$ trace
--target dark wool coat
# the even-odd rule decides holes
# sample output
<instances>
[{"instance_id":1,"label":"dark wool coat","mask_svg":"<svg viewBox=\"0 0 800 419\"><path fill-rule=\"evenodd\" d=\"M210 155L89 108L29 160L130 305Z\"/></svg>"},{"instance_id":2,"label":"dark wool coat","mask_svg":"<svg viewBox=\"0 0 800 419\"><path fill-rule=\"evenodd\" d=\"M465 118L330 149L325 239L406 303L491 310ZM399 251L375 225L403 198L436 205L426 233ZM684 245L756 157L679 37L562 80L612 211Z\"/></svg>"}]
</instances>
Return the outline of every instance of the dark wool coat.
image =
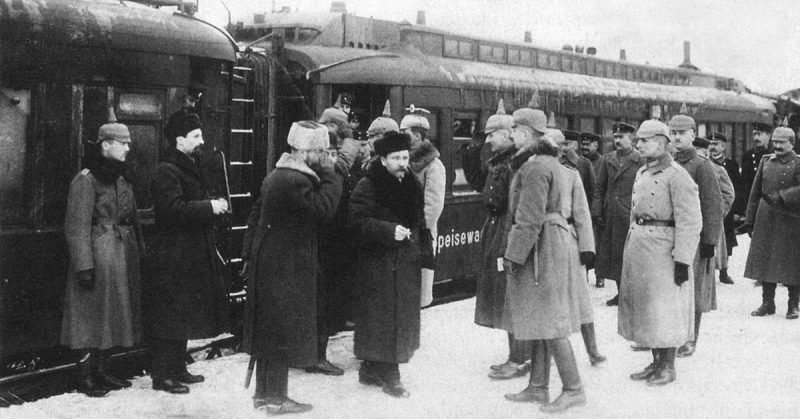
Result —
<instances>
[{"instance_id":1,"label":"dark wool coat","mask_svg":"<svg viewBox=\"0 0 800 419\"><path fill-rule=\"evenodd\" d=\"M590 160L577 154L573 151L564 154L560 157L560 161L567 166L577 170L578 171L584 188L585 196L590 208L593 199L594 191L594 186L596 182L596 174Z\"/></svg>"},{"instance_id":2,"label":"dark wool coat","mask_svg":"<svg viewBox=\"0 0 800 419\"><path fill-rule=\"evenodd\" d=\"M595 270L598 277L620 280L622 270L622 257L630 221L631 195L637 170L645 163L637 151L633 150L628 154L623 156L618 150L602 156L602 162L597 174L592 203L592 216L604 218L605 223L604 227L599 227L597 246L597 258Z\"/></svg>"},{"instance_id":3,"label":"dark wool coat","mask_svg":"<svg viewBox=\"0 0 800 419\"><path fill-rule=\"evenodd\" d=\"M700 244L710 244L717 247L722 231L723 209L721 205L722 197L717 175L712 163L706 158L698 156L694 147L676 153L675 161L686 170L698 186L702 217L703 227L700 238ZM699 251L694 263L695 295L695 311L700 312L707 312L716 309L716 299L715 258L699 258ZM715 252L721 250L715 248Z\"/></svg>"},{"instance_id":4,"label":"dark wool coat","mask_svg":"<svg viewBox=\"0 0 800 419\"><path fill-rule=\"evenodd\" d=\"M463 155L463 167L466 177L474 187L481 187L482 192L487 215L481 231L482 259L482 269L476 281L476 305L474 321L479 325L495 328L500 328L504 306L506 285L506 274L498 269L498 259L502 259L505 252L506 240L506 222L508 211L508 193L512 170L511 166L512 158L516 152L515 148L511 147L496 154L483 167L480 162L480 147L473 147L466 150Z\"/></svg>"},{"instance_id":5,"label":"dark wool coat","mask_svg":"<svg viewBox=\"0 0 800 419\"><path fill-rule=\"evenodd\" d=\"M214 223L215 218L201 169L185 154L171 147L163 156L158 166L152 188L155 207L155 217L157 233L153 244L154 258L153 272L146 277L145 302L144 307L151 336L177 340L206 338L213 337L227 330L228 321L226 288L221 272L221 262L216 246Z\"/></svg>"},{"instance_id":6,"label":"dark wool coat","mask_svg":"<svg viewBox=\"0 0 800 419\"><path fill-rule=\"evenodd\" d=\"M721 166L724 168L733 186L735 197L733 205L730 210L725 216L723 223L726 248L729 257L732 253L732 248L738 246L735 230L734 215L745 215L749 195L745 196L743 184L738 165L735 160L726 159L723 154L723 158L719 160L711 159L712 162Z\"/></svg>"},{"instance_id":7,"label":"dark wool coat","mask_svg":"<svg viewBox=\"0 0 800 419\"><path fill-rule=\"evenodd\" d=\"M136 206L131 185L121 176L115 179L101 180L89 169L85 169L75 176L70 186L65 223L65 236L70 256L62 324L61 343L74 349L85 348L107 349L116 346L130 347L141 341L142 330L140 301L141 297L140 250L142 244L136 221ZM85 291L75 281L76 273L88 269L94 269L94 289Z\"/></svg>"},{"instance_id":8,"label":"dark wool coat","mask_svg":"<svg viewBox=\"0 0 800 419\"><path fill-rule=\"evenodd\" d=\"M758 169L749 199L745 223L754 226L751 243L744 274L745 277L771 283L778 283L796 286L800 284L800 158L792 151L782 158L772 154L763 157ZM777 193L781 195L782 203L771 201L768 196Z\"/></svg>"},{"instance_id":9,"label":"dark wool coat","mask_svg":"<svg viewBox=\"0 0 800 419\"><path fill-rule=\"evenodd\" d=\"M258 199L251 212L243 246L243 259L250 262L243 342L245 351L258 357L282 361L294 366L309 366L317 363L317 290L319 270L318 240L320 224L333 217L340 199L341 183L332 169L324 168L315 172L301 160L285 152L274 169L263 181Z\"/></svg>"},{"instance_id":10,"label":"dark wool coat","mask_svg":"<svg viewBox=\"0 0 800 419\"><path fill-rule=\"evenodd\" d=\"M426 227L423 209L424 203L422 188L416 177L409 172L400 181L388 172L383 165L378 162L369 166L366 176L357 185L350 199L350 220L359 247L356 282L356 291L354 351L357 359L393 363L407 363L419 345L421 267L432 268L433 257L432 238ZM396 241L394 237L396 225L403 225L411 230L410 240Z\"/></svg>"},{"instance_id":11,"label":"dark wool coat","mask_svg":"<svg viewBox=\"0 0 800 419\"><path fill-rule=\"evenodd\" d=\"M742 191L741 196L743 197L744 201L738 209L742 212L738 214L743 215L746 211L751 190L756 174L760 162L763 157L772 152L767 148L754 148L751 149L744 152L741 159L741 173Z\"/></svg>"}]
</instances>

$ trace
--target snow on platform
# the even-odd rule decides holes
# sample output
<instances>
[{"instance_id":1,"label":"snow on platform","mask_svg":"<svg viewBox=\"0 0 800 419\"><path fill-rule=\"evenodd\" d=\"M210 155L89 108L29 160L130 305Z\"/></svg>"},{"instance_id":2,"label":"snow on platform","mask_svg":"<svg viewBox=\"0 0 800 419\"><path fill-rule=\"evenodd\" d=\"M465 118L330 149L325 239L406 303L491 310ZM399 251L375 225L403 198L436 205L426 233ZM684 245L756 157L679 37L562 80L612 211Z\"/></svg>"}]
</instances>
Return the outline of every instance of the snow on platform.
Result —
<instances>
[{"instance_id":1,"label":"snow on platform","mask_svg":"<svg viewBox=\"0 0 800 419\"><path fill-rule=\"evenodd\" d=\"M796 418L800 389L800 320L789 321L784 318L787 298L785 288L778 288L776 303L779 311L773 316L754 318L748 314L759 305L761 289L753 287L753 282L742 278L748 242L740 236L741 245L735 249L731 269L735 285L717 285L719 310L704 316L697 352L692 358L676 360L677 381L663 388L651 388L641 382L632 382L627 375L646 366L651 360L650 352L634 352L616 332L617 307L605 307L604 302L615 294L616 286L609 282L604 289L592 288L599 348L609 359L599 367L590 367L579 333L571 338L589 401L586 406L572 409L559 418ZM526 418L548 416L538 411L538 405L511 403L502 398L505 393L519 391L527 385L527 377L503 381L491 381L487 376L489 365L504 360L507 354L504 332L476 326L473 322L474 299L428 308L422 312L422 345L409 364L401 365L402 378L412 396L408 399L392 399L377 388L359 385L357 375L358 362L352 355L352 333L343 333L330 341L329 359L346 370L345 376L335 377L307 374L299 370L291 370L289 385L290 398L315 405L308 414L288 416L302 418ZM70 393L0 410L0 418L254 418L266 416L264 412L252 410L252 389L242 388L249 357L242 353L213 360L194 363L189 370L206 375L206 383L192 385L190 395L175 395L152 391L150 377L137 377L132 388L113 392L104 398L90 399L80 394ZM551 398L559 395L561 384L554 364L551 373Z\"/></svg>"}]
</instances>

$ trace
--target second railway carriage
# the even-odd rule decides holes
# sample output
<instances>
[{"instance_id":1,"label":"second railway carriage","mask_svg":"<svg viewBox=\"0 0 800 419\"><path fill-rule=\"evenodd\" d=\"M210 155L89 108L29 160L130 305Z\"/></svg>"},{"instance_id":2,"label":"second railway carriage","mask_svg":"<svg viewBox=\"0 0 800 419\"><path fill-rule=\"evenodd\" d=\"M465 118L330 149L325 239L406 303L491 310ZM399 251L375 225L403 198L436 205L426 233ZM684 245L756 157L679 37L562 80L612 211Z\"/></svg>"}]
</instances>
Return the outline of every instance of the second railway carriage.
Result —
<instances>
[{"instance_id":1,"label":"second railway carriage","mask_svg":"<svg viewBox=\"0 0 800 419\"><path fill-rule=\"evenodd\" d=\"M729 155L740 156L752 122L772 122L776 110L769 100L747 93L739 81L684 68L665 68L597 58L592 55L536 47L529 43L512 43L471 37L426 27L335 13L307 14L284 12L255 16L254 22L235 26L232 32L248 58L243 63L263 62L258 71L279 73L261 75L262 84L250 86L262 97L253 104L256 114L262 115L264 129L254 131L256 144L269 144L254 156L269 166L284 147L281 141L293 120L318 116L343 92L351 94L357 107L365 109L369 121L380 114L388 98L394 120L401 120L404 108L412 105L430 110L430 138L438 148L447 173L446 203L438 228L436 283L469 281L480 268L480 230L484 215L481 193L470 189L461 168L460 147L470 141L482 128L502 97L508 112L534 102L548 114L552 113L560 128L597 133L610 142L612 123L621 120L637 125L648 118L669 119L685 103L690 114L699 122L698 135L719 130L731 138Z\"/></svg>"}]
</instances>

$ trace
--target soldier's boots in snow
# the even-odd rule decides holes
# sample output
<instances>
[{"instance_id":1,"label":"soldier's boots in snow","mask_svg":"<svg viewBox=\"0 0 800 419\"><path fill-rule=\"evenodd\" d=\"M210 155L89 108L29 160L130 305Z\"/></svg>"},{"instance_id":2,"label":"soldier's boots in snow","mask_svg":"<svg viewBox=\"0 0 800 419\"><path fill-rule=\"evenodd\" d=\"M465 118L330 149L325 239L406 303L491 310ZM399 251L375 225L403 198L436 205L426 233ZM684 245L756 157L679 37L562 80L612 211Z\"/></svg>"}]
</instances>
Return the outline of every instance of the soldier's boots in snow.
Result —
<instances>
[{"instance_id":1,"label":"soldier's boots in snow","mask_svg":"<svg viewBox=\"0 0 800 419\"><path fill-rule=\"evenodd\" d=\"M109 390L116 390L129 387L132 385L130 381L116 377L107 372L107 369L109 361L109 357L103 353L99 353L96 359L97 361L95 378L98 383Z\"/></svg>"},{"instance_id":2,"label":"soldier's boots in snow","mask_svg":"<svg viewBox=\"0 0 800 419\"><path fill-rule=\"evenodd\" d=\"M702 313L695 311L695 321L694 325L695 337L693 341L689 341L676 350L677 357L687 357L693 355L696 349L697 341L699 336Z\"/></svg>"},{"instance_id":3,"label":"soldier's boots in snow","mask_svg":"<svg viewBox=\"0 0 800 419\"><path fill-rule=\"evenodd\" d=\"M659 367L661 360L661 353L659 349L652 349L653 358L653 362L643 369L642 371L636 372L630 375L630 378L637 381L646 380L650 378L655 372Z\"/></svg>"},{"instance_id":4,"label":"soldier's boots in snow","mask_svg":"<svg viewBox=\"0 0 800 419\"><path fill-rule=\"evenodd\" d=\"M571 345L567 338L552 339L547 341L548 348L554 359L562 382L562 392L553 402L545 404L540 407L540 411L547 413L553 413L562 412L572 407L585 405L587 401L580 377Z\"/></svg>"},{"instance_id":5,"label":"soldier's boots in snow","mask_svg":"<svg viewBox=\"0 0 800 419\"><path fill-rule=\"evenodd\" d=\"M660 386L665 385L674 381L676 377L674 362L676 354L676 348L660 348L657 350L661 353L659 366L647 380L647 384L651 386Z\"/></svg>"},{"instance_id":6,"label":"soldier's boots in snow","mask_svg":"<svg viewBox=\"0 0 800 419\"><path fill-rule=\"evenodd\" d=\"M404 387L401 381L398 365L396 364L379 362L363 361L359 370L359 381L361 384L378 386L382 387L383 392L393 397L402 398L406 398L410 397L410 393Z\"/></svg>"},{"instance_id":7,"label":"soldier's boots in snow","mask_svg":"<svg viewBox=\"0 0 800 419\"><path fill-rule=\"evenodd\" d=\"M548 388L549 382L550 360L550 356L546 341L540 340L532 341L532 350L531 373L528 386L519 393L510 393L505 395L506 400L516 402L524 402L543 403L545 404L549 402L549 393Z\"/></svg>"},{"instance_id":8,"label":"soldier's boots in snow","mask_svg":"<svg viewBox=\"0 0 800 419\"><path fill-rule=\"evenodd\" d=\"M594 323L581 324L581 332L584 343L591 365L594 366L605 361L606 357L600 354L597 348L596 336L595 334Z\"/></svg>"},{"instance_id":9,"label":"soldier's boots in snow","mask_svg":"<svg viewBox=\"0 0 800 419\"><path fill-rule=\"evenodd\" d=\"M152 386L153 390L159 390L168 392L174 394L189 394L189 388L178 381L176 379L159 377L152 377Z\"/></svg>"},{"instance_id":10,"label":"soldier's boots in snow","mask_svg":"<svg viewBox=\"0 0 800 419\"><path fill-rule=\"evenodd\" d=\"M77 390L80 392L85 394L89 397L103 397L110 391L96 380L96 357L92 352L88 352L79 363L78 368Z\"/></svg>"},{"instance_id":11,"label":"soldier's boots in snow","mask_svg":"<svg viewBox=\"0 0 800 419\"><path fill-rule=\"evenodd\" d=\"M757 309L751 312L751 315L754 316L760 317L774 314L776 310L774 303L770 304L771 303L762 303Z\"/></svg>"}]
</instances>

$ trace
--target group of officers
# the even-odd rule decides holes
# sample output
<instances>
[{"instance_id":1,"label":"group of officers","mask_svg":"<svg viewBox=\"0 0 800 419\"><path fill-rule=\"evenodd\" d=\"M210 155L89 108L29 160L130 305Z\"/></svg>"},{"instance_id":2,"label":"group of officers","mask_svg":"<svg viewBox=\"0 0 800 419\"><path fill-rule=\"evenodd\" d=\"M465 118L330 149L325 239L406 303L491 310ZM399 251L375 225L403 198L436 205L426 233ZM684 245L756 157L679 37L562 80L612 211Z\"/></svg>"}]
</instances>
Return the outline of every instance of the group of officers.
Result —
<instances>
[{"instance_id":1,"label":"group of officers","mask_svg":"<svg viewBox=\"0 0 800 419\"><path fill-rule=\"evenodd\" d=\"M509 360L490 367L489 377L503 379L531 373L528 387L506 397L509 401L542 403L541 411L558 412L587 403L569 336L580 329L592 366L606 360L597 348L586 270L618 282L619 333L639 349L651 349L654 362L630 377L657 387L675 380L674 358L694 353L702 313L716 308L714 270L726 266L718 253L730 254L731 242L723 232L736 195L724 149L725 137L718 133L695 139L696 122L686 114L675 115L667 125L657 120L644 121L638 129L621 121L613 127L615 152L598 154L599 137L584 136L584 157L577 154L581 134L551 127L543 111L524 107L507 116L501 100L498 113L487 120L484 138L462 151L464 172L471 185L484 193L487 215L482 232L483 268L478 278L475 323L508 331ZM265 178L250 216L243 246L244 273L248 283L243 344L256 375L254 406L273 414L306 412L313 406L288 398L288 369L296 366L314 374L342 375L345 371L326 360L327 337L337 329L334 322L354 321L354 354L360 360L359 381L399 398L410 397L400 378L399 364L408 362L420 344L420 308L431 303L436 224L443 208L445 173L437 150L426 137L430 126L423 111L411 107L399 125L385 111L358 140L345 110L329 107L318 121L295 121L287 135L288 150ZM131 133L111 115L86 150L85 167L71 182L65 228L70 258L61 342L83 352L78 375L78 390L95 398L132 383L108 373L108 350L140 344L145 336L152 353L152 389L183 395L204 378L185 369L186 340L213 337L229 329L224 284L215 243L215 221L230 210L226 199L211 196L201 167L202 123L190 106L170 116L165 131L168 146L157 167L152 187L157 235L146 248L137 219L130 174L124 163L130 149ZM789 291L787 318L798 318L798 246L791 245L800 232L800 158L793 152L794 133L790 128L755 125L758 161L740 233L753 234L744 276L763 282L763 303L752 315L773 314L776 283L787 284ZM551 402L548 387L551 356L555 360L563 385L561 394ZM334 310L336 295L350 302L345 312Z\"/></svg>"}]
</instances>

